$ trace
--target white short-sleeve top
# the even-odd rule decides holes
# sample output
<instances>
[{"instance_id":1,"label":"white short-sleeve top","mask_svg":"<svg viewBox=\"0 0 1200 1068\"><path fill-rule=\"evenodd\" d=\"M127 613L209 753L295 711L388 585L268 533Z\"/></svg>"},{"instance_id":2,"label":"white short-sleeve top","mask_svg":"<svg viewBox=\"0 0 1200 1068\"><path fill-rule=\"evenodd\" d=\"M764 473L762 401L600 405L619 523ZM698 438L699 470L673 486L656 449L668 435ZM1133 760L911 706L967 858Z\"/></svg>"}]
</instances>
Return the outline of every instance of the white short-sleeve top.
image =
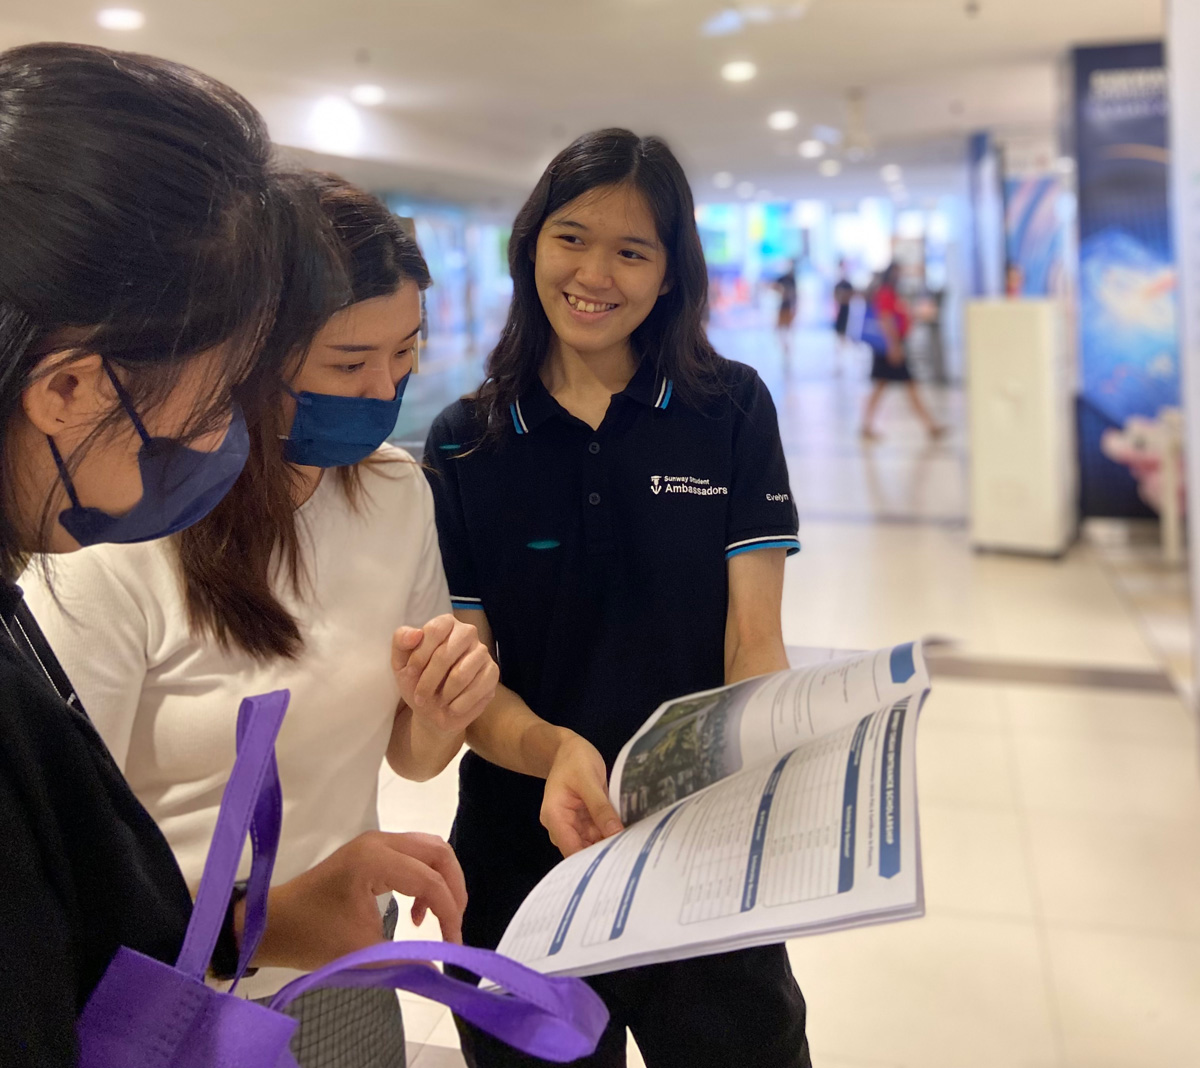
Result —
<instances>
[{"instance_id":1,"label":"white short-sleeve top","mask_svg":"<svg viewBox=\"0 0 1200 1068\"><path fill-rule=\"evenodd\" d=\"M401 625L420 626L450 609L427 482L419 466L404 451L385 445L376 456L392 462L362 465L363 493L354 507L330 472L297 514L307 581L298 597L286 581L275 580L276 594L298 621L305 646L298 659L263 662L240 650L226 651L208 634L196 636L188 625L177 560L169 542L98 546L56 558L51 570L52 596L35 565L20 580L31 606L92 719L139 798L164 832L194 893L199 883L224 787L234 762L237 708L243 697L282 688L291 690L291 702L277 745L285 817L273 882L282 883L313 866L360 833L377 828L377 781L400 698L390 663L391 635ZM238 989L246 997L269 996L299 972L265 968ZM250 870L247 850L240 877Z\"/></svg>"}]
</instances>

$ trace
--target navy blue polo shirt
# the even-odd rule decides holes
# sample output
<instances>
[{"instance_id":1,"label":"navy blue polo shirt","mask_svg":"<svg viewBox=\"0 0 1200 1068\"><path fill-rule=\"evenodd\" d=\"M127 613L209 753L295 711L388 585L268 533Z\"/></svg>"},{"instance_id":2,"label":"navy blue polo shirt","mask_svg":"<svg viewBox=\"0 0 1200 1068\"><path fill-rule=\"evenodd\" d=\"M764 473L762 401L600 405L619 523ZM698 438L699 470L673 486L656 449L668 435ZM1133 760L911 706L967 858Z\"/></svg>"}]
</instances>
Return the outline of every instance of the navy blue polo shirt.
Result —
<instances>
[{"instance_id":1,"label":"navy blue polo shirt","mask_svg":"<svg viewBox=\"0 0 1200 1068\"><path fill-rule=\"evenodd\" d=\"M454 607L484 610L496 640L502 679L544 720L575 730L596 745L610 766L622 746L662 701L723 684L728 558L767 547L797 551L797 519L772 398L752 367L721 361L722 392L699 406L688 405L645 360L625 390L615 396L597 431L559 406L539 380L512 406L503 441L478 446L482 427L469 398L449 406L434 422L425 448L442 554ZM517 843L531 864L512 909L558 856L538 822L543 782L496 768L472 752L462 762L455 842L471 882L496 883L500 844L510 866Z\"/></svg>"}]
</instances>

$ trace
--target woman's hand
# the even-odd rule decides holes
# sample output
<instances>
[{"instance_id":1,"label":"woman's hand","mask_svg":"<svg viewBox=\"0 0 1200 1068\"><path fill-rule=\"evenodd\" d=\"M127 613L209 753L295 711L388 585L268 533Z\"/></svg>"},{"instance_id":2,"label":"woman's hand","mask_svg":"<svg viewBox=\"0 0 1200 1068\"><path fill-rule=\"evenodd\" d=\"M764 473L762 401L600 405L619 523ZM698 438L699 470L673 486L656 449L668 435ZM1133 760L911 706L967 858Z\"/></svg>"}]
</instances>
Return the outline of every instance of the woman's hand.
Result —
<instances>
[{"instance_id":1,"label":"woman's hand","mask_svg":"<svg viewBox=\"0 0 1200 1068\"><path fill-rule=\"evenodd\" d=\"M888 362L895 367L900 367L904 365L906 358L904 348L900 345L889 346L887 356Z\"/></svg>"},{"instance_id":2,"label":"woman's hand","mask_svg":"<svg viewBox=\"0 0 1200 1068\"><path fill-rule=\"evenodd\" d=\"M495 695L499 677L499 670L488 650L480 641L475 627L448 614L434 618L422 628L401 627L394 633L392 647L392 665L403 699L421 725L441 736L461 734L484 710Z\"/></svg>"},{"instance_id":3,"label":"woman's hand","mask_svg":"<svg viewBox=\"0 0 1200 1068\"><path fill-rule=\"evenodd\" d=\"M254 964L314 970L346 954L382 942L382 920L376 898L393 891L412 899L412 922L419 925L430 910L437 916L445 942L462 943L462 918L468 900L463 872L449 844L431 834L368 832L352 840L315 867L268 892L268 926ZM235 913L235 928L240 936L244 913L244 901Z\"/></svg>"},{"instance_id":4,"label":"woman's hand","mask_svg":"<svg viewBox=\"0 0 1200 1068\"><path fill-rule=\"evenodd\" d=\"M564 739L560 744L547 776L540 819L555 846L567 857L624 829L620 819L610 802L607 790L607 770L602 756L593 745L574 732L564 732Z\"/></svg>"}]
</instances>

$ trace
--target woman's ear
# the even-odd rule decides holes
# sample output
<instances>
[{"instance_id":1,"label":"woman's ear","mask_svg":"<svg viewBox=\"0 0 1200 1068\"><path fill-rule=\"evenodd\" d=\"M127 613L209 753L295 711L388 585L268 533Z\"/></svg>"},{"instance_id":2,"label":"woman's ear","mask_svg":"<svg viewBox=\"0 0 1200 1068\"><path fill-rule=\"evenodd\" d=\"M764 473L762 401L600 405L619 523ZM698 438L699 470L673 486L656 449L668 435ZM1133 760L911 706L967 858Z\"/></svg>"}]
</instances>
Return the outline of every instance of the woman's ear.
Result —
<instances>
[{"instance_id":1,"label":"woman's ear","mask_svg":"<svg viewBox=\"0 0 1200 1068\"><path fill-rule=\"evenodd\" d=\"M674 284L673 279L667 276L664 280L659 292L659 296L665 295L672 290Z\"/></svg>"},{"instance_id":2,"label":"woman's ear","mask_svg":"<svg viewBox=\"0 0 1200 1068\"><path fill-rule=\"evenodd\" d=\"M32 371L33 383L22 394L22 407L28 419L42 433L51 436L86 425L93 425L99 415L108 411L112 404L112 386L105 372L102 359L97 353L64 362L62 353L55 353L43 359Z\"/></svg>"}]
</instances>

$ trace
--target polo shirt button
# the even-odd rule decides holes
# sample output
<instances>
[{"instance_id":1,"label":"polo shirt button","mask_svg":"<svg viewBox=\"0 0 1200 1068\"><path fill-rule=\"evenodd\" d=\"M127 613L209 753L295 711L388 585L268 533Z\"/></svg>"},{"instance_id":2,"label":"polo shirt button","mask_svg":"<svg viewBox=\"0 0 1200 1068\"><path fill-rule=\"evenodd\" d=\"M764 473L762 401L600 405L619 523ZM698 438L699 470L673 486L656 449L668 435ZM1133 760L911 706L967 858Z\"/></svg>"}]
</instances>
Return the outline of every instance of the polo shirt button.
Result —
<instances>
[{"instance_id":1,"label":"polo shirt button","mask_svg":"<svg viewBox=\"0 0 1200 1068\"><path fill-rule=\"evenodd\" d=\"M599 504L601 499L599 494L593 491L588 498L589 503L594 506Z\"/></svg>"},{"instance_id":2,"label":"polo shirt button","mask_svg":"<svg viewBox=\"0 0 1200 1068\"><path fill-rule=\"evenodd\" d=\"M593 456L599 453L601 447L599 441L593 441L588 446L589 451Z\"/></svg>"}]
</instances>

